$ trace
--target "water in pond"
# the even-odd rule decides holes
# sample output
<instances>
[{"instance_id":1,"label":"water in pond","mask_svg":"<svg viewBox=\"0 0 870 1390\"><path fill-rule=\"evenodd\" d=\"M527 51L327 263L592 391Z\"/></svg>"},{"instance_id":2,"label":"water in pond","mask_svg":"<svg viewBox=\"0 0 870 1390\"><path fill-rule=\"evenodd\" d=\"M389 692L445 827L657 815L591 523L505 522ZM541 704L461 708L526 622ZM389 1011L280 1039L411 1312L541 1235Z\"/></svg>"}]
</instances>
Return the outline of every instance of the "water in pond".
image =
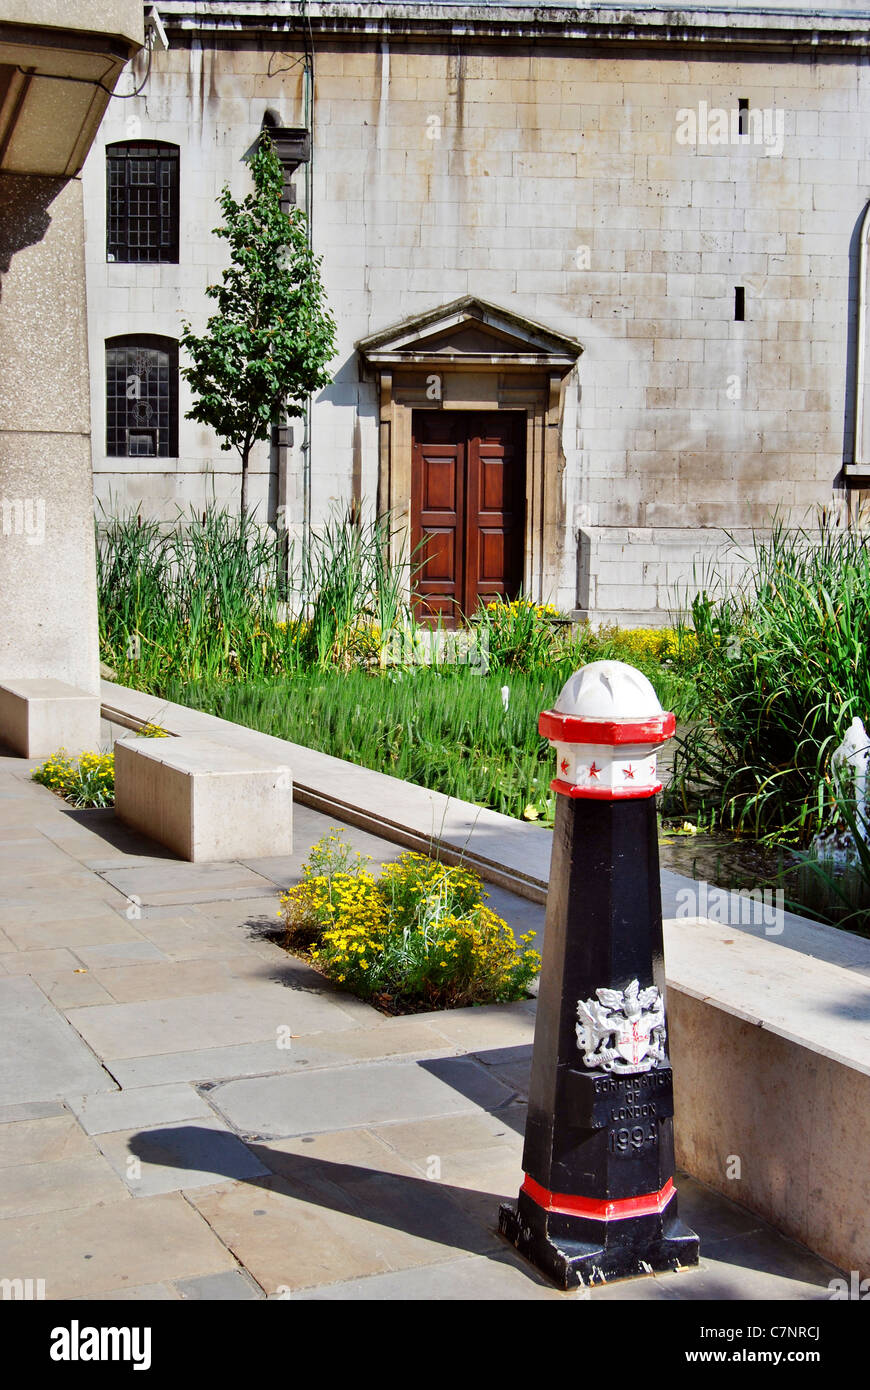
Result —
<instances>
[{"instance_id":1,"label":"water in pond","mask_svg":"<svg viewBox=\"0 0 870 1390\"><path fill-rule=\"evenodd\" d=\"M660 831L659 846L661 868L726 889L775 887L779 884L781 871L795 862L795 858L787 849L764 847L749 839L736 840L720 834L698 832L694 834L671 833L666 826Z\"/></svg>"}]
</instances>

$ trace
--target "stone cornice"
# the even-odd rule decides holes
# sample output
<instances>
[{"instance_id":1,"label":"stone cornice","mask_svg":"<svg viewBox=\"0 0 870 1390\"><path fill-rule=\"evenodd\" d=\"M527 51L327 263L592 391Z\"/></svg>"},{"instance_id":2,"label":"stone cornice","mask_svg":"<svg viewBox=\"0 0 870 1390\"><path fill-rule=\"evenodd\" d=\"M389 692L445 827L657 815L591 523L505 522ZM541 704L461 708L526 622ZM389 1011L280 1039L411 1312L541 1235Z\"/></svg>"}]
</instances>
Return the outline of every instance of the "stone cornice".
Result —
<instances>
[{"instance_id":1,"label":"stone cornice","mask_svg":"<svg viewBox=\"0 0 870 1390\"><path fill-rule=\"evenodd\" d=\"M762 4L740 9L691 5L681 9L653 5L471 4L450 0L444 3L349 3L345 0L310 0L306 8L312 34L321 39L391 38L438 41L467 38L501 43L538 42L602 46L663 46L680 51L845 54L866 54L870 49L870 6L861 13L831 13L796 4L793 10L768 9ZM302 35L301 6L288 0L160 0L160 13L168 29L231 39L246 34Z\"/></svg>"}]
</instances>

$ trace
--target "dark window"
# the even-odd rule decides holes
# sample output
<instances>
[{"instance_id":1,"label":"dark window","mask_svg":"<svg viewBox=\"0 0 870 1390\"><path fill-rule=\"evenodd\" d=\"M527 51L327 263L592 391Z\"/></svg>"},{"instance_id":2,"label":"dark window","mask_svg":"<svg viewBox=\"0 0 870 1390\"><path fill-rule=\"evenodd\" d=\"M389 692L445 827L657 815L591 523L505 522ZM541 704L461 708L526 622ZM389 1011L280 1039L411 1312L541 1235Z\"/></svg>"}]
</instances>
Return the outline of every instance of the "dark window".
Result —
<instances>
[{"instance_id":1,"label":"dark window","mask_svg":"<svg viewBox=\"0 0 870 1390\"><path fill-rule=\"evenodd\" d=\"M176 457L178 449L178 346L175 340L150 335L115 337L106 341L106 401L107 413L106 452L109 457Z\"/></svg>"},{"instance_id":2,"label":"dark window","mask_svg":"<svg viewBox=\"0 0 870 1390\"><path fill-rule=\"evenodd\" d=\"M177 146L161 142L135 142L110 145L107 149L107 257L109 261L130 262L177 262L179 239L179 151Z\"/></svg>"},{"instance_id":3,"label":"dark window","mask_svg":"<svg viewBox=\"0 0 870 1390\"><path fill-rule=\"evenodd\" d=\"M734 289L734 315L735 321L744 321L745 317L745 287L739 286Z\"/></svg>"},{"instance_id":4,"label":"dark window","mask_svg":"<svg viewBox=\"0 0 870 1390\"><path fill-rule=\"evenodd\" d=\"M740 98L738 101L738 134L742 136L750 134L749 123L749 100Z\"/></svg>"}]
</instances>

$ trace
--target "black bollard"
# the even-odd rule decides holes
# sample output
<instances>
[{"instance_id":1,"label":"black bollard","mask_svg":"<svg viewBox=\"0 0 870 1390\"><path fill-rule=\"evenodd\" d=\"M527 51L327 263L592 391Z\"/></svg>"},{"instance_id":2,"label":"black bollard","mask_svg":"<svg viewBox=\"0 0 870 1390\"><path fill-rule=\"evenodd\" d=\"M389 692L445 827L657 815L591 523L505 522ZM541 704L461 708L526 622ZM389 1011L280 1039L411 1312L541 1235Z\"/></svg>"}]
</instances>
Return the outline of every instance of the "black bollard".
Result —
<instances>
[{"instance_id":1,"label":"black bollard","mask_svg":"<svg viewBox=\"0 0 870 1390\"><path fill-rule=\"evenodd\" d=\"M517 1249L562 1289L698 1263L698 1237L679 1220L674 1183L672 1070L668 1059L660 885L655 795L658 790L656 752L674 732L674 715L663 712L651 684L639 671L618 661L599 661L582 668L566 683L553 710L542 713L538 727L556 749L558 775L551 785L558 792L523 1163L525 1176L517 1203L500 1207L500 1230Z\"/></svg>"}]
</instances>

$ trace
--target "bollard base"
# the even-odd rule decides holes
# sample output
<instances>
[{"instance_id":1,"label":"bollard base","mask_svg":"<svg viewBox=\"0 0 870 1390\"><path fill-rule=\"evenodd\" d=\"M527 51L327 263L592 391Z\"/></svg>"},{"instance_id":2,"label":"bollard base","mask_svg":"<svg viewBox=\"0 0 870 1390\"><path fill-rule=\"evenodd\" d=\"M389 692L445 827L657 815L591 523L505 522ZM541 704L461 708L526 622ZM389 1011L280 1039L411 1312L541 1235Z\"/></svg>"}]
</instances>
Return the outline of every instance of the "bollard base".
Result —
<instances>
[{"instance_id":1,"label":"bollard base","mask_svg":"<svg viewBox=\"0 0 870 1390\"><path fill-rule=\"evenodd\" d=\"M521 1191L517 1203L507 1203L500 1206L499 1229L509 1242L542 1273L561 1289L600 1284L607 1281L696 1265L699 1259L699 1239L677 1216L675 1196L663 1212L608 1222L587 1219L544 1210Z\"/></svg>"}]
</instances>

